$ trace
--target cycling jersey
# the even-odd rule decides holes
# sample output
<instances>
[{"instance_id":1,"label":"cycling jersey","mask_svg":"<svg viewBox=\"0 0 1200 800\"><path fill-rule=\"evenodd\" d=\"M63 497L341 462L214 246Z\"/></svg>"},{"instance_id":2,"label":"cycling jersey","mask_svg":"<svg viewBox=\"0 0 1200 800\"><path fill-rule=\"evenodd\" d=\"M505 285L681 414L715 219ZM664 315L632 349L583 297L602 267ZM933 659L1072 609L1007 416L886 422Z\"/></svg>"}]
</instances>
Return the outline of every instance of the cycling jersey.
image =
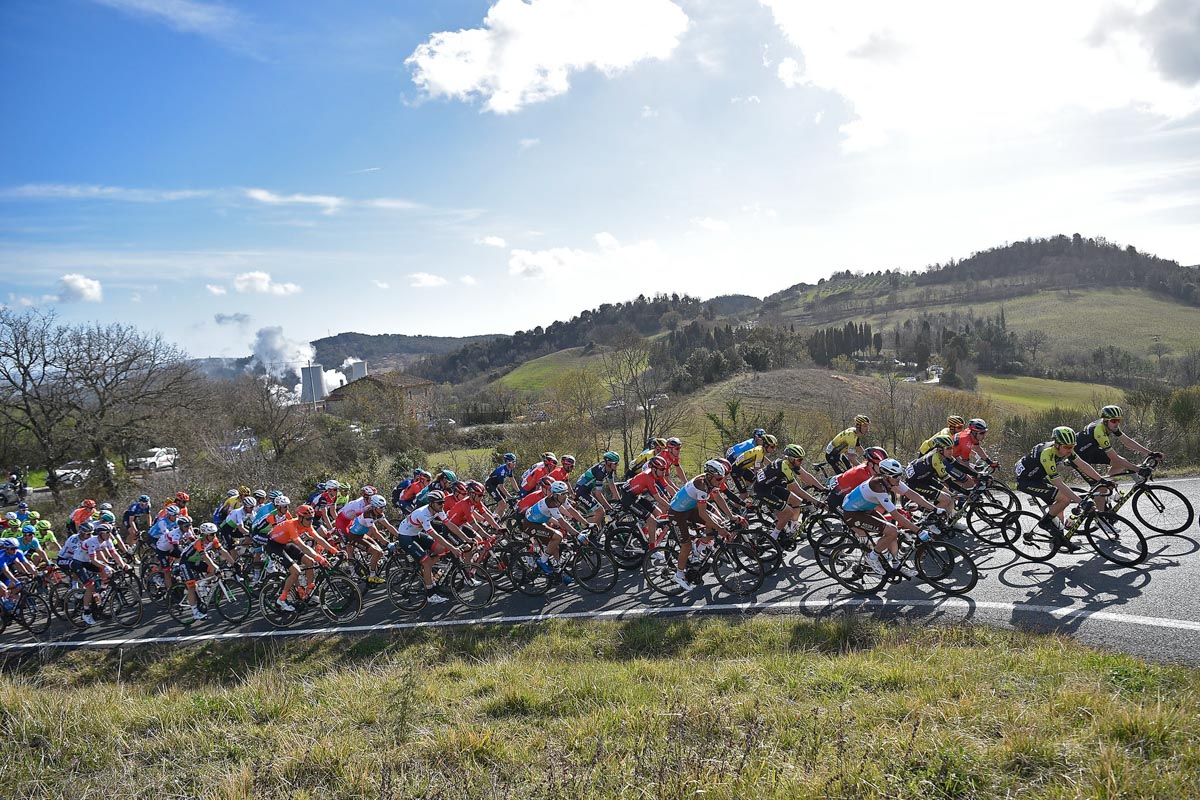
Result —
<instances>
[{"instance_id":1,"label":"cycling jersey","mask_svg":"<svg viewBox=\"0 0 1200 800\"><path fill-rule=\"evenodd\" d=\"M19 552L28 554L43 549L37 538L32 538L27 542L23 537L18 540L18 550Z\"/></svg>"},{"instance_id":2,"label":"cycling jersey","mask_svg":"<svg viewBox=\"0 0 1200 800\"><path fill-rule=\"evenodd\" d=\"M356 517L352 522L347 533L357 536L363 536L375 529L378 518L365 513Z\"/></svg>"},{"instance_id":3,"label":"cycling jersey","mask_svg":"<svg viewBox=\"0 0 1200 800\"><path fill-rule=\"evenodd\" d=\"M726 459L732 463L748 451L756 446L756 440L752 436L751 438L731 446L726 452Z\"/></svg>"},{"instance_id":4,"label":"cycling jersey","mask_svg":"<svg viewBox=\"0 0 1200 800\"><path fill-rule=\"evenodd\" d=\"M245 507L239 507L230 512L222 523L222 527L228 531L236 530L238 526L244 523L248 515Z\"/></svg>"},{"instance_id":5,"label":"cycling jersey","mask_svg":"<svg viewBox=\"0 0 1200 800\"><path fill-rule=\"evenodd\" d=\"M370 506L370 502L369 498L361 497L344 505L337 515L336 522L339 523L339 531L343 527L348 526L350 522L364 512Z\"/></svg>"},{"instance_id":6,"label":"cycling jersey","mask_svg":"<svg viewBox=\"0 0 1200 800\"><path fill-rule=\"evenodd\" d=\"M70 517L70 522L77 526L92 519L93 510L87 508L81 507L73 511Z\"/></svg>"},{"instance_id":7,"label":"cycling jersey","mask_svg":"<svg viewBox=\"0 0 1200 800\"><path fill-rule=\"evenodd\" d=\"M1078 456L1073 451L1066 456L1059 457L1055 451L1054 442L1045 442L1036 446L1015 465L1015 473L1021 482L1033 482L1056 479L1059 475L1058 465L1064 461L1073 464Z\"/></svg>"},{"instance_id":8,"label":"cycling jersey","mask_svg":"<svg viewBox=\"0 0 1200 800\"><path fill-rule=\"evenodd\" d=\"M313 531L311 525L302 525L300 519L286 519L273 526L269 534L269 540L281 545L291 544L300 541L303 535L311 535Z\"/></svg>"},{"instance_id":9,"label":"cycling jersey","mask_svg":"<svg viewBox=\"0 0 1200 800\"><path fill-rule=\"evenodd\" d=\"M521 490L525 492L532 491L540 479L550 473L550 469L546 466L544 462L539 462L532 467L522 476L521 485Z\"/></svg>"},{"instance_id":10,"label":"cycling jersey","mask_svg":"<svg viewBox=\"0 0 1200 800\"><path fill-rule=\"evenodd\" d=\"M168 531L178 528L177 523L164 517L159 519L151 526L147 532L147 536L152 540L156 540Z\"/></svg>"},{"instance_id":11,"label":"cycling jersey","mask_svg":"<svg viewBox=\"0 0 1200 800\"><path fill-rule=\"evenodd\" d=\"M18 550L11 555L4 551L0 551L0 571L4 570L10 565L14 563L28 563L23 552Z\"/></svg>"},{"instance_id":12,"label":"cycling jersey","mask_svg":"<svg viewBox=\"0 0 1200 800\"><path fill-rule=\"evenodd\" d=\"M906 469L905 475L908 482L914 485L946 480L950 475L947 462L939 452L935 450L910 462Z\"/></svg>"},{"instance_id":13,"label":"cycling jersey","mask_svg":"<svg viewBox=\"0 0 1200 800\"><path fill-rule=\"evenodd\" d=\"M177 504L173 499L167 503L167 505L157 514L156 519L161 519L166 517L166 506L175 505L179 508L179 516L190 516L186 505Z\"/></svg>"},{"instance_id":14,"label":"cycling jersey","mask_svg":"<svg viewBox=\"0 0 1200 800\"><path fill-rule=\"evenodd\" d=\"M641 470L647 465L651 458L658 454L653 448L647 448L631 459L627 465L627 472L631 474Z\"/></svg>"},{"instance_id":15,"label":"cycling jersey","mask_svg":"<svg viewBox=\"0 0 1200 800\"><path fill-rule=\"evenodd\" d=\"M529 493L518 502L517 507L518 511L524 512L544 498L544 492L540 489Z\"/></svg>"},{"instance_id":16,"label":"cycling jersey","mask_svg":"<svg viewBox=\"0 0 1200 800\"><path fill-rule=\"evenodd\" d=\"M476 511L484 507L481 502L470 498L465 498L463 501L458 503L451 509L446 510L446 517L449 522L461 527L461 526L474 520Z\"/></svg>"},{"instance_id":17,"label":"cycling jersey","mask_svg":"<svg viewBox=\"0 0 1200 800\"><path fill-rule=\"evenodd\" d=\"M919 454L924 455L933 449L933 439L939 436L948 436L953 437L948 427L945 427L921 443L919 447Z\"/></svg>"},{"instance_id":18,"label":"cycling jersey","mask_svg":"<svg viewBox=\"0 0 1200 800\"><path fill-rule=\"evenodd\" d=\"M180 527L176 526L165 530L155 541L155 546L158 551L170 553L183 542L185 537ZM190 529L187 534L188 539L194 535Z\"/></svg>"},{"instance_id":19,"label":"cycling jersey","mask_svg":"<svg viewBox=\"0 0 1200 800\"><path fill-rule=\"evenodd\" d=\"M485 482L485 488L491 490L502 484L513 475L512 465L508 463L504 463L494 469Z\"/></svg>"},{"instance_id":20,"label":"cycling jersey","mask_svg":"<svg viewBox=\"0 0 1200 800\"><path fill-rule=\"evenodd\" d=\"M843 495L847 494L864 482L871 478L869 463L864 462L849 469L830 479L828 487Z\"/></svg>"},{"instance_id":21,"label":"cycling jersey","mask_svg":"<svg viewBox=\"0 0 1200 800\"><path fill-rule=\"evenodd\" d=\"M706 503L709 497L709 491L696 484L703 484L705 479L701 476L698 477L684 484L670 501L670 510L677 512L685 512L690 511Z\"/></svg>"},{"instance_id":22,"label":"cycling jersey","mask_svg":"<svg viewBox=\"0 0 1200 800\"><path fill-rule=\"evenodd\" d=\"M414 479L400 494L400 503L412 501L426 489L429 485L423 477L419 479Z\"/></svg>"},{"instance_id":23,"label":"cycling jersey","mask_svg":"<svg viewBox=\"0 0 1200 800\"><path fill-rule=\"evenodd\" d=\"M146 517L148 522L150 512L150 508L149 504L142 504L135 502L129 506L122 516L123 527L128 528L135 517Z\"/></svg>"},{"instance_id":24,"label":"cycling jersey","mask_svg":"<svg viewBox=\"0 0 1200 800\"><path fill-rule=\"evenodd\" d=\"M623 490L634 495L640 495L644 494L657 495L668 488L667 478L656 476L652 470L647 470L636 475L622 485Z\"/></svg>"},{"instance_id":25,"label":"cycling jersey","mask_svg":"<svg viewBox=\"0 0 1200 800\"><path fill-rule=\"evenodd\" d=\"M751 448L740 455L733 463L734 468L738 470L747 470L753 472L758 470L766 457L763 446L759 445Z\"/></svg>"},{"instance_id":26,"label":"cycling jersey","mask_svg":"<svg viewBox=\"0 0 1200 800\"><path fill-rule=\"evenodd\" d=\"M788 485L797 480L797 473L786 458L780 458L765 465L758 473L755 483L755 491L765 491Z\"/></svg>"},{"instance_id":27,"label":"cycling jersey","mask_svg":"<svg viewBox=\"0 0 1200 800\"><path fill-rule=\"evenodd\" d=\"M976 445L975 439L969 430L964 430L959 433L954 435L954 445L951 451L952 457L964 464L970 464L973 451Z\"/></svg>"},{"instance_id":28,"label":"cycling jersey","mask_svg":"<svg viewBox=\"0 0 1200 800\"><path fill-rule=\"evenodd\" d=\"M1081 431L1077 432L1076 453L1090 463L1103 465L1109 463L1108 454L1117 440L1124 435L1120 429L1114 430L1109 430L1104 419L1099 419L1090 423Z\"/></svg>"},{"instance_id":29,"label":"cycling jersey","mask_svg":"<svg viewBox=\"0 0 1200 800\"><path fill-rule=\"evenodd\" d=\"M525 513L525 519L532 524L543 525L548 523L553 519L561 519L562 515L559 506L551 506L547 503L547 499L544 498L529 508Z\"/></svg>"},{"instance_id":30,"label":"cycling jersey","mask_svg":"<svg viewBox=\"0 0 1200 800\"><path fill-rule=\"evenodd\" d=\"M835 435L825 448L825 454L828 456L839 456L848 449L858 447L859 443L859 435L855 427L851 427Z\"/></svg>"},{"instance_id":31,"label":"cycling jersey","mask_svg":"<svg viewBox=\"0 0 1200 800\"><path fill-rule=\"evenodd\" d=\"M614 483L614 473L609 471L605 465L608 462L600 462L585 471L576 482L576 491L589 492L593 489L606 483Z\"/></svg>"},{"instance_id":32,"label":"cycling jersey","mask_svg":"<svg viewBox=\"0 0 1200 800\"><path fill-rule=\"evenodd\" d=\"M58 556L58 561L64 561L69 559L74 560L77 556L79 552L81 542L79 533L69 536L60 549Z\"/></svg>"},{"instance_id":33,"label":"cycling jersey","mask_svg":"<svg viewBox=\"0 0 1200 800\"><path fill-rule=\"evenodd\" d=\"M187 561L198 562L203 559L204 555L209 552L217 551L222 549L219 541L215 540L210 542L206 542L200 538L196 538L182 548L180 558Z\"/></svg>"},{"instance_id":34,"label":"cycling jersey","mask_svg":"<svg viewBox=\"0 0 1200 800\"><path fill-rule=\"evenodd\" d=\"M455 508L464 502L471 502L469 496L465 494L453 494L445 498L443 511L448 517Z\"/></svg>"},{"instance_id":35,"label":"cycling jersey","mask_svg":"<svg viewBox=\"0 0 1200 800\"><path fill-rule=\"evenodd\" d=\"M74 557L75 560L87 563L93 563L96 555L103 552L107 552L116 553L116 549L111 539L107 541L101 541L98 536L93 535L87 539L82 541Z\"/></svg>"},{"instance_id":36,"label":"cycling jersey","mask_svg":"<svg viewBox=\"0 0 1200 800\"><path fill-rule=\"evenodd\" d=\"M880 479L871 479L862 483L848 494L842 504L842 510L852 512L862 512L871 511L880 505L889 512L895 511L896 507L887 488ZM906 483L900 482L897 488L898 493L904 493L910 490Z\"/></svg>"},{"instance_id":37,"label":"cycling jersey","mask_svg":"<svg viewBox=\"0 0 1200 800\"><path fill-rule=\"evenodd\" d=\"M412 537L424 531L432 531L432 521L444 521L446 517L445 511L434 513L429 506L423 506L405 517L398 526L399 535Z\"/></svg>"}]
</instances>

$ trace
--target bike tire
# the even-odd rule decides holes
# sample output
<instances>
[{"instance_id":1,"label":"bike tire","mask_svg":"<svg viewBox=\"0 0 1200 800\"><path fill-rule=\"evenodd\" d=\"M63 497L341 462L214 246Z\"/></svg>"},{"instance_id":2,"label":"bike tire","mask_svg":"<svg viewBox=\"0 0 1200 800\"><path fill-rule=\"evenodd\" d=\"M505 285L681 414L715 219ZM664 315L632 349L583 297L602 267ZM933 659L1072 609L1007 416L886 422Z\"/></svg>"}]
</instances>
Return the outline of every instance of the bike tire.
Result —
<instances>
[{"instance_id":1,"label":"bike tire","mask_svg":"<svg viewBox=\"0 0 1200 800\"><path fill-rule=\"evenodd\" d=\"M122 627L128 629L136 627L142 620L144 613L144 607L140 593L136 590L134 581L120 580L114 582L108 589L108 598L107 603L110 609L113 622Z\"/></svg>"},{"instance_id":2,"label":"bike tire","mask_svg":"<svg viewBox=\"0 0 1200 800\"><path fill-rule=\"evenodd\" d=\"M975 538L985 543L998 547L1012 547L1011 537L1012 529L1004 523L1010 511L999 505L986 502L974 504L965 516L968 530Z\"/></svg>"},{"instance_id":3,"label":"bike tire","mask_svg":"<svg viewBox=\"0 0 1200 800\"><path fill-rule=\"evenodd\" d=\"M548 592L552 582L552 576L546 573L537 565L534 553L522 547L518 546L509 552L509 575L518 592L533 597L544 595Z\"/></svg>"},{"instance_id":4,"label":"bike tire","mask_svg":"<svg viewBox=\"0 0 1200 800\"><path fill-rule=\"evenodd\" d=\"M138 574L138 581L142 588L143 595L156 604L161 606L165 604L168 591L167 586L156 584L153 580L154 575L158 574L154 568L157 564L150 564L148 560L139 563Z\"/></svg>"},{"instance_id":5,"label":"bike tire","mask_svg":"<svg viewBox=\"0 0 1200 800\"><path fill-rule=\"evenodd\" d=\"M604 536L604 546L607 553L620 568L629 570L636 569L640 566L648 549L647 543L643 533L637 524L615 526L609 529Z\"/></svg>"},{"instance_id":6,"label":"bike tire","mask_svg":"<svg viewBox=\"0 0 1200 800\"><path fill-rule=\"evenodd\" d=\"M363 598L355 580L343 574L332 571L317 579L317 606L326 617L336 624L351 622L361 614L363 606Z\"/></svg>"},{"instance_id":7,"label":"bike tire","mask_svg":"<svg viewBox=\"0 0 1200 800\"><path fill-rule=\"evenodd\" d=\"M756 554L748 546L738 543L732 543L724 546L714 555L711 567L720 585L733 595L743 596L755 593L762 585L766 572L766 568Z\"/></svg>"},{"instance_id":8,"label":"bike tire","mask_svg":"<svg viewBox=\"0 0 1200 800\"><path fill-rule=\"evenodd\" d=\"M984 493L986 502L1003 507L1008 512L1019 511L1022 507L1020 499L1012 489L999 479L993 479Z\"/></svg>"},{"instance_id":9,"label":"bike tire","mask_svg":"<svg viewBox=\"0 0 1200 800\"><path fill-rule=\"evenodd\" d=\"M669 596L677 596L682 594L684 590L673 580L677 567L679 552L678 548L668 543L654 548L647 553L643 559L642 568L643 575L647 583L653 591Z\"/></svg>"},{"instance_id":10,"label":"bike tire","mask_svg":"<svg viewBox=\"0 0 1200 800\"><path fill-rule=\"evenodd\" d=\"M51 613L48 601L39 595L35 594L23 594L21 601L14 610L13 617L16 622L35 636L39 636L48 630L51 619Z\"/></svg>"},{"instance_id":11,"label":"bike tire","mask_svg":"<svg viewBox=\"0 0 1200 800\"><path fill-rule=\"evenodd\" d=\"M210 604L225 621L231 624L239 624L248 619L253 610L253 596L249 587L244 581L230 578L220 578L214 588L210 600Z\"/></svg>"},{"instance_id":12,"label":"bike tire","mask_svg":"<svg viewBox=\"0 0 1200 800\"><path fill-rule=\"evenodd\" d=\"M965 595L976 586L979 576L978 567L970 555L960 548L950 543L941 541L920 542L914 549L914 561L918 574L923 580L944 593L952 595Z\"/></svg>"},{"instance_id":13,"label":"bike tire","mask_svg":"<svg viewBox=\"0 0 1200 800\"><path fill-rule=\"evenodd\" d=\"M60 581L53 584L50 588L48 594L48 603L52 613L67 622L64 610L64 604L66 596L72 591L69 581Z\"/></svg>"},{"instance_id":14,"label":"bike tire","mask_svg":"<svg viewBox=\"0 0 1200 800\"><path fill-rule=\"evenodd\" d=\"M195 621L191 614L191 607L187 605L180 605L187 596L186 586L177 582L171 586L166 595L166 607L169 615L178 623L186 627L192 625Z\"/></svg>"},{"instance_id":15,"label":"bike tire","mask_svg":"<svg viewBox=\"0 0 1200 800\"><path fill-rule=\"evenodd\" d=\"M747 538L740 539L738 543L749 548L761 562L766 575L774 575L782 565L783 559L783 553L777 541L764 531L760 531Z\"/></svg>"},{"instance_id":16,"label":"bike tire","mask_svg":"<svg viewBox=\"0 0 1200 800\"><path fill-rule=\"evenodd\" d=\"M484 567L465 567L456 565L449 578L450 589L455 599L465 607L471 610L480 610L488 606L493 600L496 590L494 579ZM471 585L473 580L477 585Z\"/></svg>"},{"instance_id":17,"label":"bike tire","mask_svg":"<svg viewBox=\"0 0 1200 800\"><path fill-rule=\"evenodd\" d=\"M589 543L577 545L567 568L568 573L584 590L597 594L605 593L612 589L617 579L617 567L615 561L603 550Z\"/></svg>"},{"instance_id":18,"label":"bike tire","mask_svg":"<svg viewBox=\"0 0 1200 800\"><path fill-rule=\"evenodd\" d=\"M829 564L829 559L836 548L841 543L855 538L841 519L832 515L824 515L813 519L805 529L806 538L813 552L814 560L821 571L830 577L834 577Z\"/></svg>"},{"instance_id":19,"label":"bike tire","mask_svg":"<svg viewBox=\"0 0 1200 800\"><path fill-rule=\"evenodd\" d=\"M1146 539L1139 529L1126 519L1112 512L1099 512L1093 519L1089 520L1084 532L1089 541L1098 554L1110 562L1127 567L1135 566L1145 561L1149 553Z\"/></svg>"},{"instance_id":20,"label":"bike tire","mask_svg":"<svg viewBox=\"0 0 1200 800\"><path fill-rule=\"evenodd\" d=\"M391 603L400 611L406 613L417 613L427 604L427 595L419 568L413 565L406 567L396 567L392 569L387 585L388 596Z\"/></svg>"},{"instance_id":21,"label":"bike tire","mask_svg":"<svg viewBox=\"0 0 1200 800\"><path fill-rule=\"evenodd\" d=\"M272 573L264 577L260 585L259 598L259 605L261 614L271 626L278 628L287 628L294 624L300 618L301 608L290 612L279 608L276 602L280 595L287 578L287 573ZM290 600L295 607L297 601L293 589Z\"/></svg>"},{"instance_id":22,"label":"bike tire","mask_svg":"<svg viewBox=\"0 0 1200 800\"><path fill-rule=\"evenodd\" d=\"M1040 516L1031 512L1011 512L1006 518L1005 525L1008 529L1006 536L1010 542L1009 546L1019 555L1032 562L1047 562L1057 554L1059 548L1055 535L1039 527Z\"/></svg>"},{"instance_id":23,"label":"bike tire","mask_svg":"<svg viewBox=\"0 0 1200 800\"><path fill-rule=\"evenodd\" d=\"M83 602L85 592L84 588L70 589L63 597L62 615L65 620L78 630L87 630L89 626L82 620L84 607Z\"/></svg>"},{"instance_id":24,"label":"bike tire","mask_svg":"<svg viewBox=\"0 0 1200 800\"><path fill-rule=\"evenodd\" d=\"M829 566L832 577L846 589L856 594L876 594L883 587L887 576L877 574L864 562L870 548L856 539L847 539L836 546L829 558Z\"/></svg>"},{"instance_id":25,"label":"bike tire","mask_svg":"<svg viewBox=\"0 0 1200 800\"><path fill-rule=\"evenodd\" d=\"M1194 509L1187 497L1177 490L1170 487L1158 485L1144 485L1140 490L1136 490L1132 502L1133 515L1149 529L1162 534L1179 534L1191 527L1195 519ZM1183 518L1183 524L1166 523L1164 518Z\"/></svg>"}]
</instances>

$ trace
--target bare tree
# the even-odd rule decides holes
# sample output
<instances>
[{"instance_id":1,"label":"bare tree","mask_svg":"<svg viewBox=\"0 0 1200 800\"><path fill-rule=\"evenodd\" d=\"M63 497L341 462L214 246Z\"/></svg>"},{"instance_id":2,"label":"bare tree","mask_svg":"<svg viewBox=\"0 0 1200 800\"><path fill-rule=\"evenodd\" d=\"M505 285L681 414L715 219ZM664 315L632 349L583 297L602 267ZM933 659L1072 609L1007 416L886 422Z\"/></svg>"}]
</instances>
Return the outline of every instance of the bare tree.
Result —
<instances>
[{"instance_id":1,"label":"bare tree","mask_svg":"<svg viewBox=\"0 0 1200 800\"><path fill-rule=\"evenodd\" d=\"M234 396L238 411L238 417L262 440L269 440L274 449L274 461L283 461L311 432L311 418L309 409L298 404L291 390L270 378L247 376L237 381Z\"/></svg>"},{"instance_id":2,"label":"bare tree","mask_svg":"<svg viewBox=\"0 0 1200 800\"><path fill-rule=\"evenodd\" d=\"M1028 352L1030 356L1030 360L1036 362L1038 350L1042 348L1049 340L1049 335L1044 331L1040 329L1031 329L1021 335L1020 340L1022 348Z\"/></svg>"},{"instance_id":3,"label":"bare tree","mask_svg":"<svg viewBox=\"0 0 1200 800\"><path fill-rule=\"evenodd\" d=\"M642 450L646 441L653 436L666 435L687 417L686 407L665 400L664 384L658 371L651 366L652 347L644 338L628 332L618 336L613 348L603 356L601 379L614 401L619 403L617 413L625 461Z\"/></svg>"}]
</instances>

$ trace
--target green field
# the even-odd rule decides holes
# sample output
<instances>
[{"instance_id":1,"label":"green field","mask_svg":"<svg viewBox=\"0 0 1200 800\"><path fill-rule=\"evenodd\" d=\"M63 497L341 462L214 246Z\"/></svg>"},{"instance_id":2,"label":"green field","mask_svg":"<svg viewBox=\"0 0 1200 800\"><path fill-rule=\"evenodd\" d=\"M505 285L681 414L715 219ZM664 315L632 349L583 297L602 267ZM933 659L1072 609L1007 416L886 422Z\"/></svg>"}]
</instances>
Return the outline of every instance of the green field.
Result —
<instances>
[{"instance_id":1,"label":"green field","mask_svg":"<svg viewBox=\"0 0 1200 800\"><path fill-rule=\"evenodd\" d=\"M1200 672L1088 649L1067 639L968 626L908 626L850 618L761 617L580 622L412 631L399 636L337 637L282 644L251 642L90 652L8 665L0 676L0 737L7 743L0 796L15 798L105 797L320 798L833 798L1196 798L1200 793Z\"/></svg>"},{"instance_id":2,"label":"green field","mask_svg":"<svg viewBox=\"0 0 1200 800\"><path fill-rule=\"evenodd\" d=\"M500 378L498 382L510 388L526 391L540 391L549 387L557 375L564 371L583 367L599 371L602 365L602 354L581 355L583 348L568 348L524 363L509 373Z\"/></svg>"},{"instance_id":3,"label":"green field","mask_svg":"<svg viewBox=\"0 0 1200 800\"><path fill-rule=\"evenodd\" d=\"M1123 390L1101 384L1050 380L1032 377L998 377L980 375L978 379L977 391L1006 409L1021 412L1039 411L1058 406L1100 407L1108 403L1119 402L1123 395Z\"/></svg>"},{"instance_id":4,"label":"green field","mask_svg":"<svg viewBox=\"0 0 1200 800\"><path fill-rule=\"evenodd\" d=\"M457 473L473 476L468 472L471 468L482 463L489 463L493 448L483 448L463 449L433 452L426 455L426 464L431 468L443 465L448 467Z\"/></svg>"}]
</instances>

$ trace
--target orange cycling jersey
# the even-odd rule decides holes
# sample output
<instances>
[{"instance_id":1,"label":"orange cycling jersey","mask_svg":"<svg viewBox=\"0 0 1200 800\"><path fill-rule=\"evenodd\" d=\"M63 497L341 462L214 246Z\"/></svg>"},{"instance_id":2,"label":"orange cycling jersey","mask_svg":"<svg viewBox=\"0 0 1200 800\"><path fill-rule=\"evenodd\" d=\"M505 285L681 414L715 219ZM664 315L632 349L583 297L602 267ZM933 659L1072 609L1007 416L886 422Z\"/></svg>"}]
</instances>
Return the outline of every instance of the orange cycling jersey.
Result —
<instances>
[{"instance_id":1,"label":"orange cycling jersey","mask_svg":"<svg viewBox=\"0 0 1200 800\"><path fill-rule=\"evenodd\" d=\"M290 544L300 540L302 535L313 534L312 524L303 525L299 519L289 519L272 528L269 536L270 540L279 544Z\"/></svg>"},{"instance_id":2,"label":"orange cycling jersey","mask_svg":"<svg viewBox=\"0 0 1200 800\"><path fill-rule=\"evenodd\" d=\"M89 521L92 517L92 509L84 508L78 508L71 514L71 519L76 526L80 525L84 522Z\"/></svg>"},{"instance_id":3,"label":"orange cycling jersey","mask_svg":"<svg viewBox=\"0 0 1200 800\"><path fill-rule=\"evenodd\" d=\"M968 465L971 463L972 450L975 446L975 442L969 431L963 431L954 435L954 445L951 451L952 457Z\"/></svg>"}]
</instances>

